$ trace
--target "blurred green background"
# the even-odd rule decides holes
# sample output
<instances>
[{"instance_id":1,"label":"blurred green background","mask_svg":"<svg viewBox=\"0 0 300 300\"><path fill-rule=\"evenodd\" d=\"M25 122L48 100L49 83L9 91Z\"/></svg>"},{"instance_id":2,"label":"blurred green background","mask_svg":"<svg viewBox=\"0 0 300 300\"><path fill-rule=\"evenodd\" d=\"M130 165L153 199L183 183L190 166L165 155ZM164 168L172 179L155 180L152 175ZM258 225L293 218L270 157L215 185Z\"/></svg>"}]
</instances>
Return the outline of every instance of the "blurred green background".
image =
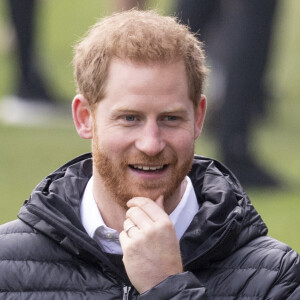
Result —
<instances>
[{"instance_id":1,"label":"blurred green background","mask_svg":"<svg viewBox=\"0 0 300 300\"><path fill-rule=\"evenodd\" d=\"M280 1L273 41L273 50L268 75L269 80L272 85L275 100L271 104L270 117L257 125L254 142L258 160L276 174L280 175L286 186L281 190L247 189L250 199L269 227L269 234L287 243L300 252L300 160L299 156L300 148L300 84L299 80L300 74L300 29L299 25L300 1L296 0ZM74 157L90 150L90 142L79 138L73 127L71 117L50 126L32 127L20 127L6 126L0 123L0 224L15 219L20 207L37 183L49 173ZM53 89L65 102L70 104L75 91L72 73L72 46L99 17L111 13L113 1L90 0L86 2L78 0L52 1L40 1L38 16L38 48L42 63ZM14 52L10 44L6 3L1 0L0 5L0 99L13 91L15 77L14 70ZM219 158L219 154L214 140L205 130L197 143L197 153L211 157ZM171 0L159 1L160 11L166 14L171 11ZM155 7L155 1L151 1Z\"/></svg>"}]
</instances>

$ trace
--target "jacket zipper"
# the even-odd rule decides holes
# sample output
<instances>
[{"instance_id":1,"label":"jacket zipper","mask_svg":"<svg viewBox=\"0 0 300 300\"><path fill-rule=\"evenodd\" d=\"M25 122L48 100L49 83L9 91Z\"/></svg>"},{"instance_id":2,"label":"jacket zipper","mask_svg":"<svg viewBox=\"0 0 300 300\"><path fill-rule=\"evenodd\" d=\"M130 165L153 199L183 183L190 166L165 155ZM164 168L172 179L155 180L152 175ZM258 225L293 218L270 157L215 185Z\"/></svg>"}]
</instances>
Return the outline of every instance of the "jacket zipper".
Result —
<instances>
[{"instance_id":1,"label":"jacket zipper","mask_svg":"<svg viewBox=\"0 0 300 300\"><path fill-rule=\"evenodd\" d=\"M123 300L128 300L129 299L129 295L131 288L130 286L123 286Z\"/></svg>"}]
</instances>

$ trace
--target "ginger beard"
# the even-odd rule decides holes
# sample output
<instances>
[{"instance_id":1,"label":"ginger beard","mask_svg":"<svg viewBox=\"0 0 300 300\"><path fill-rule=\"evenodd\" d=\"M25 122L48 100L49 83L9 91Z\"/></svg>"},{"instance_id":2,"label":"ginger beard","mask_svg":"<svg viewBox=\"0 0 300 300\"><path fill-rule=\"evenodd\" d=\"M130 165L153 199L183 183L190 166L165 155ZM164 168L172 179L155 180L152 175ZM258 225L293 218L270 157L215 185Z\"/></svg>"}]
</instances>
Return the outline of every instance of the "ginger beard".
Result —
<instances>
[{"instance_id":1,"label":"ginger beard","mask_svg":"<svg viewBox=\"0 0 300 300\"><path fill-rule=\"evenodd\" d=\"M160 195L164 195L164 201L167 202L172 196L175 190L178 189L181 183L192 167L194 152L194 145L191 145L190 149L185 153L185 157L183 161L179 162L178 157L175 151L166 150L156 156L150 157L141 152L133 157L121 157L117 159L114 158L104 151L100 149L97 134L95 134L92 145L93 161L95 170L99 175L107 192L108 192L115 202L125 209L127 208L126 204L131 198L138 197L146 197L153 200L157 199ZM146 180L130 178L130 166L135 164L142 165L166 165L167 171L165 176L159 180Z\"/></svg>"}]
</instances>

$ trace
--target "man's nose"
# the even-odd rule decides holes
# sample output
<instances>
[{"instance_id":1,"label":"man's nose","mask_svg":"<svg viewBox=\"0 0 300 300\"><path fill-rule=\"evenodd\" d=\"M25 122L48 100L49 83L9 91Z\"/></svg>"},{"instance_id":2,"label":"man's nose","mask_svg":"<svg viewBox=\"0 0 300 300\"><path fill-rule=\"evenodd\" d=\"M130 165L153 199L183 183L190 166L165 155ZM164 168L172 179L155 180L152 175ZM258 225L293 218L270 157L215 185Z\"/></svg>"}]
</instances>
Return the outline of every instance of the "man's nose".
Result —
<instances>
[{"instance_id":1,"label":"man's nose","mask_svg":"<svg viewBox=\"0 0 300 300\"><path fill-rule=\"evenodd\" d=\"M140 135L137 139L135 145L136 143L136 148L140 151L149 156L154 156L158 154L163 150L165 146L165 142L162 135L161 129L156 122L152 121L154 122L150 122L146 123L143 127L143 130L141 130Z\"/></svg>"}]
</instances>

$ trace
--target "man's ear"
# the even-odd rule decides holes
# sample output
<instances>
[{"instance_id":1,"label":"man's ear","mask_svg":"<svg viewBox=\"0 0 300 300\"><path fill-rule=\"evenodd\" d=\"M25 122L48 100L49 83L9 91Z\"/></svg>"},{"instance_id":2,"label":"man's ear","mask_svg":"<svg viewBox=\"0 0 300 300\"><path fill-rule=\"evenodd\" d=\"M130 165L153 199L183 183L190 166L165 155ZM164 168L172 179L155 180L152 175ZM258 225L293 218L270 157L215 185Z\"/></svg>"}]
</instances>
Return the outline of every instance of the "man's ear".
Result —
<instances>
[{"instance_id":1,"label":"man's ear","mask_svg":"<svg viewBox=\"0 0 300 300\"><path fill-rule=\"evenodd\" d=\"M199 101L198 105L196 109L195 116L195 134L194 139L196 140L199 136L202 130L203 125L205 117L206 111L207 102L206 97L205 95L201 94L201 97Z\"/></svg>"},{"instance_id":2,"label":"man's ear","mask_svg":"<svg viewBox=\"0 0 300 300\"><path fill-rule=\"evenodd\" d=\"M76 95L73 100L72 104L72 108L73 120L77 131L80 137L86 139L92 139L93 135L93 123L91 110L88 102L84 96L82 95Z\"/></svg>"}]
</instances>

